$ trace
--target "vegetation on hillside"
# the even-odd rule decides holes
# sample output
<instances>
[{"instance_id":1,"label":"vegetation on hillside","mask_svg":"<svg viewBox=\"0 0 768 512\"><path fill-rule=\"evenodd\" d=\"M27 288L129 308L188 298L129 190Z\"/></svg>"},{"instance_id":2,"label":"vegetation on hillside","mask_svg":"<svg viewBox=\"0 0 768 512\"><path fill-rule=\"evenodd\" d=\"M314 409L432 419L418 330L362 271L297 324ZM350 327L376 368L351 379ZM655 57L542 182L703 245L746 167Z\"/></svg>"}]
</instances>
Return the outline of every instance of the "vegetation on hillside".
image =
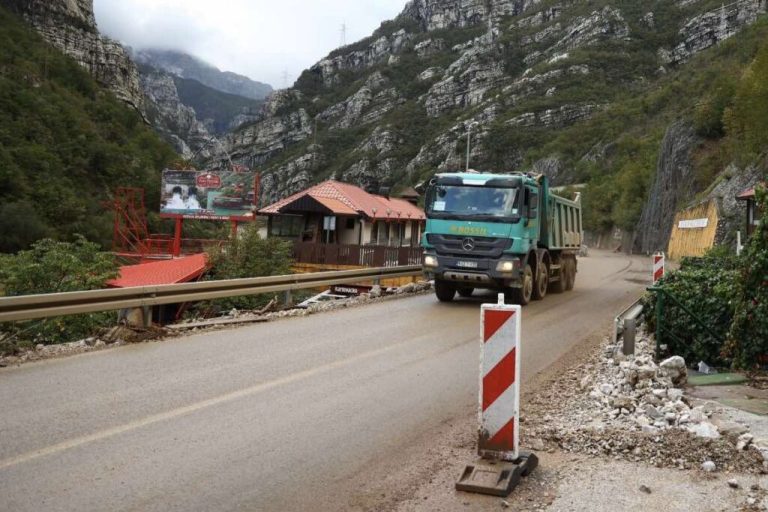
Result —
<instances>
[{"instance_id":1,"label":"vegetation on hillside","mask_svg":"<svg viewBox=\"0 0 768 512\"><path fill-rule=\"evenodd\" d=\"M490 57L501 61L508 76L519 77L527 67L522 58L552 45L551 39L521 47L522 38L551 29L559 30L579 16L586 16L607 6L619 9L629 28L629 38L604 37L591 44L568 51L567 60L554 62L544 58L525 73L529 77L576 65L587 66L589 74L564 74L545 83L547 88L511 101L504 82L484 95L499 105L499 116L490 126L490 135L480 142L484 155L474 161L474 167L499 171L527 170L541 158L557 157L562 163L561 184L585 183L585 225L592 231L607 231L617 226L632 232L637 224L655 174L661 142L669 125L679 119L693 123L705 142L695 153L695 178L691 188L693 194L705 191L730 162L749 164L765 145L767 110L762 54L768 51L768 22L764 19L684 64L663 66L657 50L674 48L680 41L680 28L694 15L722 7L722 2L707 0L685 5L666 1L600 0L569 5L558 18L541 25L517 27L518 17L509 17L499 24L498 51ZM302 95L294 104L284 106L285 113L302 107L312 117L356 93L373 72L381 72L400 93L402 101L377 124L397 134L399 141L395 150L382 155L366 155L374 165L378 159L396 158L399 170L386 177L386 186L414 185L434 173L444 154L407 175L404 170L407 163L438 136L446 134L461 146L464 130L447 133L450 128L476 116L487 104L457 108L437 118L427 118L423 96L442 76L419 82L415 77L427 67L448 67L459 55L450 49L484 34L485 24L464 28L426 32L412 20L402 17L382 25L371 37L330 53L331 58L367 48L373 41L404 27L413 37L411 45L390 62L378 64L362 72L342 71L333 87L325 86L317 69L305 71L294 86ZM312 179L342 174L362 156L349 154L376 129L371 125L337 129L319 122L317 139L323 157ZM516 127L505 122L519 114L584 104L598 107L590 120L563 127ZM291 147L267 164L273 170L308 151L315 138ZM428 39L444 39L446 48L427 58L418 57L411 46ZM544 0L536 10L561 3Z\"/></svg>"},{"instance_id":2,"label":"vegetation on hillside","mask_svg":"<svg viewBox=\"0 0 768 512\"><path fill-rule=\"evenodd\" d=\"M29 27L5 9L0 7L0 234L0 252L10 253L29 247L32 242L48 237L69 241L77 233L106 246L111 237L111 214L105 211L100 203L109 199L110 192L118 186L137 186L146 188L150 209L159 205L159 171L175 158L174 152L146 125L138 114L98 86L88 73L73 61L48 45Z\"/></svg>"}]
</instances>

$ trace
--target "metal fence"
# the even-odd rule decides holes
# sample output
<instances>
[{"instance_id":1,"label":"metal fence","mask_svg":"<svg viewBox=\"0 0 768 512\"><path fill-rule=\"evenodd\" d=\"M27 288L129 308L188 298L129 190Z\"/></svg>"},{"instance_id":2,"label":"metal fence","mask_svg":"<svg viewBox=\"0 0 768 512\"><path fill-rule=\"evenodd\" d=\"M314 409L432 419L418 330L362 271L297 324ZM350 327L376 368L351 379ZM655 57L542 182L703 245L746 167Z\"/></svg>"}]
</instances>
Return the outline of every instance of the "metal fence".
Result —
<instances>
[{"instance_id":1,"label":"metal fence","mask_svg":"<svg viewBox=\"0 0 768 512\"><path fill-rule=\"evenodd\" d=\"M296 242L293 247L293 259L297 263L372 267L380 267L387 268L401 266L421 265L423 258L423 249L419 247L397 247L323 244L300 242Z\"/></svg>"}]
</instances>

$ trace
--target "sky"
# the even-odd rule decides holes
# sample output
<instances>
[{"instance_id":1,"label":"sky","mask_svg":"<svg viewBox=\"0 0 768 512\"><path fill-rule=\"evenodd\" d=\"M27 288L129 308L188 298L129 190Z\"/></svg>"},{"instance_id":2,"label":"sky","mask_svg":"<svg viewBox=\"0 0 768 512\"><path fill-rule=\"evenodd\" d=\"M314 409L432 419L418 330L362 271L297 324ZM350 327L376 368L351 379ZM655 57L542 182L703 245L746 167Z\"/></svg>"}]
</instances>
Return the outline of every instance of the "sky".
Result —
<instances>
[{"instance_id":1,"label":"sky","mask_svg":"<svg viewBox=\"0 0 768 512\"><path fill-rule=\"evenodd\" d=\"M406 0L118 0L93 0L96 18L101 32L135 49L154 48L181 50L201 58L223 70L236 72L279 88L285 87L287 73L289 86L306 69L340 45L342 38L342 25L346 25L346 42L350 43L368 36L384 21L396 17L406 4Z\"/></svg>"}]
</instances>

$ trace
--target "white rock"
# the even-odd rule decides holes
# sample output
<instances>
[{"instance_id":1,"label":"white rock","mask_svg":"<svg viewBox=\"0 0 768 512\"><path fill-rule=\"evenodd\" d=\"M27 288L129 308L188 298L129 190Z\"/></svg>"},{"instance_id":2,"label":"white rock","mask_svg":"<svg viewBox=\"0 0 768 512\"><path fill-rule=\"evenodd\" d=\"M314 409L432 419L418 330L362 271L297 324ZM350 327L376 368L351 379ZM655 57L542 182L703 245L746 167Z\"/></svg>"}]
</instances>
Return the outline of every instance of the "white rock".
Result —
<instances>
[{"instance_id":1,"label":"white rock","mask_svg":"<svg viewBox=\"0 0 768 512\"><path fill-rule=\"evenodd\" d=\"M714 462L710 460L706 461L702 464L702 470L706 472L713 472L716 470L716 466Z\"/></svg>"},{"instance_id":2,"label":"white rock","mask_svg":"<svg viewBox=\"0 0 768 512\"><path fill-rule=\"evenodd\" d=\"M645 412L650 418L657 419L662 417L663 415L662 414L655 406L651 405L647 405L645 408Z\"/></svg>"},{"instance_id":3,"label":"white rock","mask_svg":"<svg viewBox=\"0 0 768 512\"><path fill-rule=\"evenodd\" d=\"M671 388L667 390L667 396L670 400L675 401L679 400L683 397L683 393L684 394L682 389L675 388Z\"/></svg>"},{"instance_id":4,"label":"white rock","mask_svg":"<svg viewBox=\"0 0 768 512\"><path fill-rule=\"evenodd\" d=\"M661 362L659 366L665 369L675 369L679 370L681 369L685 369L686 365L684 358L680 356L673 356Z\"/></svg>"},{"instance_id":5,"label":"white rock","mask_svg":"<svg viewBox=\"0 0 768 512\"><path fill-rule=\"evenodd\" d=\"M673 422L677 419L677 415L676 414L672 412L669 412L665 414L665 420L668 422Z\"/></svg>"},{"instance_id":6,"label":"white rock","mask_svg":"<svg viewBox=\"0 0 768 512\"><path fill-rule=\"evenodd\" d=\"M655 389L653 390L652 391L653 395L657 397L658 398L666 398L667 396L667 390L665 389Z\"/></svg>"},{"instance_id":7,"label":"white rock","mask_svg":"<svg viewBox=\"0 0 768 512\"><path fill-rule=\"evenodd\" d=\"M746 433L739 436L736 447L737 450L740 451L744 450L751 444L753 439L753 435L749 433Z\"/></svg>"},{"instance_id":8,"label":"white rock","mask_svg":"<svg viewBox=\"0 0 768 512\"><path fill-rule=\"evenodd\" d=\"M690 421L693 423L700 423L706 420L706 416L701 406L697 406L691 410L690 415Z\"/></svg>"},{"instance_id":9,"label":"white rock","mask_svg":"<svg viewBox=\"0 0 768 512\"><path fill-rule=\"evenodd\" d=\"M687 427L689 431L698 437L713 439L716 439L720 437L717 427L706 421L694 424Z\"/></svg>"},{"instance_id":10,"label":"white rock","mask_svg":"<svg viewBox=\"0 0 768 512\"><path fill-rule=\"evenodd\" d=\"M737 480L735 479L729 479L727 482L728 486L734 489L735 489L739 488L739 484Z\"/></svg>"},{"instance_id":11,"label":"white rock","mask_svg":"<svg viewBox=\"0 0 768 512\"><path fill-rule=\"evenodd\" d=\"M580 389L584 390L588 388L591 382L591 377L588 375L581 380L580 385Z\"/></svg>"},{"instance_id":12,"label":"white rock","mask_svg":"<svg viewBox=\"0 0 768 512\"><path fill-rule=\"evenodd\" d=\"M613 385L608 383L604 383L599 386L600 393L601 392L605 395L611 395L614 389Z\"/></svg>"},{"instance_id":13,"label":"white rock","mask_svg":"<svg viewBox=\"0 0 768 512\"><path fill-rule=\"evenodd\" d=\"M646 434L656 434L660 431L657 427L648 425L645 425L641 427L642 432Z\"/></svg>"}]
</instances>

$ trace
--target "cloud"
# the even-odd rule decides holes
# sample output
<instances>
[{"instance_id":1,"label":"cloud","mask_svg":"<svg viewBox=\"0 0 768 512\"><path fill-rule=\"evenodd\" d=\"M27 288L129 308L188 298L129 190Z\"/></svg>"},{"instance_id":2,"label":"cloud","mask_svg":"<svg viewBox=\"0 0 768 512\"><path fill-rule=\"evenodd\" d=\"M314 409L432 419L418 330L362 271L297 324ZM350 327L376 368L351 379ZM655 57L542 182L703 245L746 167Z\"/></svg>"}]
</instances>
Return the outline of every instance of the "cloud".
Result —
<instances>
[{"instance_id":1,"label":"cloud","mask_svg":"<svg viewBox=\"0 0 768 512\"><path fill-rule=\"evenodd\" d=\"M287 72L291 83L300 73L340 45L342 23L347 27L347 43L369 36L383 21L394 18L404 7L406 0L279 0L221 0L215 3L208 0L93 0L96 18L102 32L134 48L160 48L181 50L199 57L222 69L247 75L256 80L265 81L276 87L283 87L283 74Z\"/></svg>"}]
</instances>

